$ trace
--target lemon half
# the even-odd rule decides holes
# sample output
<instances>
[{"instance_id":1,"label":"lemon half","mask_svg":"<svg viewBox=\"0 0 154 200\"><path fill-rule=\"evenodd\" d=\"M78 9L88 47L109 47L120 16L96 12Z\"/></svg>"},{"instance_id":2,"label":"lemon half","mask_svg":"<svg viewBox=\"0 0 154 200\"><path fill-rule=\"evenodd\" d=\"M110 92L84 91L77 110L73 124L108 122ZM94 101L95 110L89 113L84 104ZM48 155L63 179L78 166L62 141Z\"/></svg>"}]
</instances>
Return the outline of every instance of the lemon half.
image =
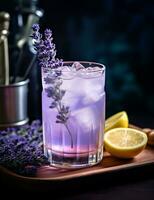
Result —
<instances>
[{"instance_id":1,"label":"lemon half","mask_svg":"<svg viewBox=\"0 0 154 200\"><path fill-rule=\"evenodd\" d=\"M129 123L128 121L128 117L126 112L124 111L120 112L119 112L115 114L108 118L105 122L105 132L106 132L111 129L120 127L123 128L127 128Z\"/></svg>"},{"instance_id":2,"label":"lemon half","mask_svg":"<svg viewBox=\"0 0 154 200\"><path fill-rule=\"evenodd\" d=\"M105 133L104 137L104 141L105 149L114 156L121 158L132 158L140 153L145 147L147 143L148 139L146 134L145 133L135 129L129 128L114 128L116 129L112 129Z\"/></svg>"}]
</instances>

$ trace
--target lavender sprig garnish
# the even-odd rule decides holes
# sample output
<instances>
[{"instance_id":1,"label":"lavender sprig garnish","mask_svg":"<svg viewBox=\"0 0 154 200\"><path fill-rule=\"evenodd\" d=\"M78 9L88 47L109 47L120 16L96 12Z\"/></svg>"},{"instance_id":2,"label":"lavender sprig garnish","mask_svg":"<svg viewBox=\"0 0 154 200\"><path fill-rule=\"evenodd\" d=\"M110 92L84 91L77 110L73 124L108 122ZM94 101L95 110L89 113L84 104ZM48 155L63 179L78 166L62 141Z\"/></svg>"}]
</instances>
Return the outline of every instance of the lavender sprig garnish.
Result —
<instances>
[{"instance_id":1,"label":"lavender sprig garnish","mask_svg":"<svg viewBox=\"0 0 154 200\"><path fill-rule=\"evenodd\" d=\"M39 65L42 69L45 74L46 72L46 76L44 79L45 85L49 85L45 90L47 94L48 97L51 98L51 104L49 108L52 109L57 109L58 113L56 117L56 123L60 123L64 125L66 128L70 136L71 140L71 146L73 149L73 140L72 135L69 129L67 122L69 118L70 112L69 106L66 106L62 104L62 99L64 96L66 91L61 89L62 81L61 74L61 70L60 70L63 65L63 60L56 58L56 50L55 45L53 42L52 32L49 28L44 31L44 35L40 34L40 28L38 24L34 24L32 27L33 30L32 37L34 40L34 49L36 50L39 63Z\"/></svg>"},{"instance_id":2,"label":"lavender sprig garnish","mask_svg":"<svg viewBox=\"0 0 154 200\"><path fill-rule=\"evenodd\" d=\"M63 61L60 59L56 58L56 53L55 44L51 41L53 41L52 35L52 31L50 29L46 29L44 32L44 39L41 33L40 35L40 31L39 33L40 28L38 24L35 24L32 26L33 32L31 36L34 40L34 49L35 49L37 53L37 57L39 62L39 66L46 69L52 69L60 67L63 65Z\"/></svg>"}]
</instances>

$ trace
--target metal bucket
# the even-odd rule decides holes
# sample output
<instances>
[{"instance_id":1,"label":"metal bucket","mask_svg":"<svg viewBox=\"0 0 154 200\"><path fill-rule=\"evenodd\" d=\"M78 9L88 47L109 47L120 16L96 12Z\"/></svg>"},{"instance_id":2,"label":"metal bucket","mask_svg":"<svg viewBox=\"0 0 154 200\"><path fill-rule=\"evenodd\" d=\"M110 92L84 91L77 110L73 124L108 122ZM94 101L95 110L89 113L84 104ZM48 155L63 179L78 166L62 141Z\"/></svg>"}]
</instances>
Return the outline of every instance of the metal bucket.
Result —
<instances>
[{"instance_id":1,"label":"metal bucket","mask_svg":"<svg viewBox=\"0 0 154 200\"><path fill-rule=\"evenodd\" d=\"M3 128L15 126L20 126L26 124L28 121L27 109L28 91L28 86L29 80L23 80L25 81L21 81L14 84L6 85L0 85L0 129Z\"/></svg>"}]
</instances>

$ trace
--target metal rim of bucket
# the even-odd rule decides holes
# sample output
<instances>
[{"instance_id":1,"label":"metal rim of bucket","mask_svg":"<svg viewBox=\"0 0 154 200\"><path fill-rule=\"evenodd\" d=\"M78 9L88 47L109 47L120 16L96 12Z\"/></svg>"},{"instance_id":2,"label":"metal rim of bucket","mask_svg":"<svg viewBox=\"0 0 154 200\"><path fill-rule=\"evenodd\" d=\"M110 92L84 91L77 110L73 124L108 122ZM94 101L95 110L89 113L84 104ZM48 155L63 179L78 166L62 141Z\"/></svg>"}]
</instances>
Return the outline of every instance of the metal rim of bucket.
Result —
<instances>
[{"instance_id":1,"label":"metal rim of bucket","mask_svg":"<svg viewBox=\"0 0 154 200\"><path fill-rule=\"evenodd\" d=\"M19 81L19 82L7 85L0 85L0 88L12 87L16 87L28 84L29 83L29 79L27 79L25 80Z\"/></svg>"},{"instance_id":2,"label":"metal rim of bucket","mask_svg":"<svg viewBox=\"0 0 154 200\"><path fill-rule=\"evenodd\" d=\"M27 124L29 120L27 117L26 119L18 122L5 124L0 124L0 128L5 128L10 127L21 126Z\"/></svg>"}]
</instances>

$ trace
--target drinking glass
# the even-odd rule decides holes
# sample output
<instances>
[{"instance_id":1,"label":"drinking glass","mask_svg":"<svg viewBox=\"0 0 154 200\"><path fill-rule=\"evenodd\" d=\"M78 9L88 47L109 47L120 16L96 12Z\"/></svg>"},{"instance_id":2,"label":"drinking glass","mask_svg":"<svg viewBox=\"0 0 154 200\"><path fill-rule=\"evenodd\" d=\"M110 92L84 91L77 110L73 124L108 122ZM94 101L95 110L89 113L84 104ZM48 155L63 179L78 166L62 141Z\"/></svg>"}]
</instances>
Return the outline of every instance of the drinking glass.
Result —
<instances>
[{"instance_id":1,"label":"drinking glass","mask_svg":"<svg viewBox=\"0 0 154 200\"><path fill-rule=\"evenodd\" d=\"M56 118L58 111L56 108L52 109L50 108L51 102L51 98L47 97L46 88L51 86L50 84L46 84L43 79L47 76L49 72L42 70L42 82L43 86L42 95L42 107L43 127L43 131L44 151L49 160L51 165L58 167L67 168L79 168L86 167L97 164L102 160L103 156L103 137L104 133L105 113L105 92L104 88L105 84L105 66L101 64L92 62L80 62L81 65L85 67L85 69L79 70L62 70L61 79L62 80L61 89L65 90L65 94L60 103L63 105L68 106L70 111L69 118L66 123L56 123ZM69 61L62 65L72 68L73 62ZM86 70L87 67L90 70Z\"/></svg>"}]
</instances>

